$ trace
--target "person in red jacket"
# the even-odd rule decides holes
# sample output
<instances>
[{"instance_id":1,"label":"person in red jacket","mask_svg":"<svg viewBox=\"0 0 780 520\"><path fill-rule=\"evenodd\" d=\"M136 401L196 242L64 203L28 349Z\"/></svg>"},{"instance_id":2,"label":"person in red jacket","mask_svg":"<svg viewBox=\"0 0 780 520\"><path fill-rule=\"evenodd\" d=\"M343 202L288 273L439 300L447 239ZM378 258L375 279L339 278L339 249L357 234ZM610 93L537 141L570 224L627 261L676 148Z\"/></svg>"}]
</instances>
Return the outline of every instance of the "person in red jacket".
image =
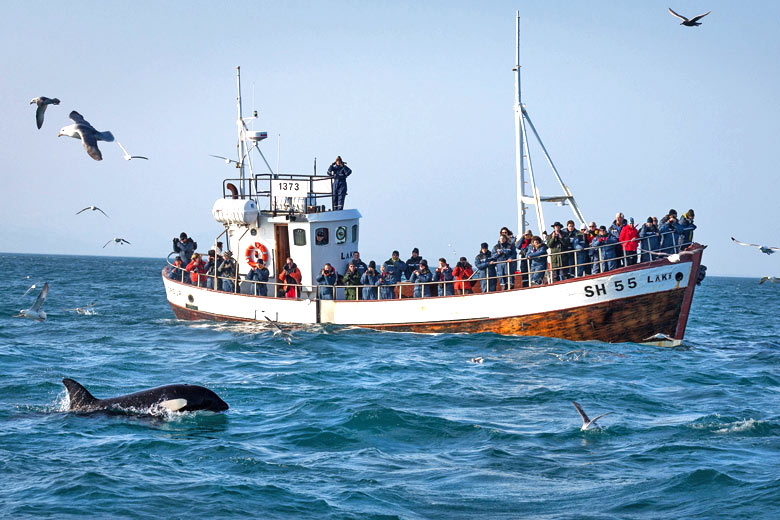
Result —
<instances>
[{"instance_id":1,"label":"person in red jacket","mask_svg":"<svg viewBox=\"0 0 780 520\"><path fill-rule=\"evenodd\" d=\"M297 298L299 294L299 290L302 277L301 273L292 259L288 257L282 271L279 275L279 280L283 282L283 296L286 298Z\"/></svg>"},{"instance_id":2,"label":"person in red jacket","mask_svg":"<svg viewBox=\"0 0 780 520\"><path fill-rule=\"evenodd\" d=\"M622 228L619 239L623 247L626 261L626 265L633 265L637 263L637 251L639 244L638 231L634 224L634 219L630 218L627 225Z\"/></svg>"},{"instance_id":3,"label":"person in red jacket","mask_svg":"<svg viewBox=\"0 0 780 520\"><path fill-rule=\"evenodd\" d=\"M452 270L452 274L455 280L457 280L454 285L455 294L463 294L472 292L471 286L471 282L467 281L473 274L473 269L465 257L461 257L455 268Z\"/></svg>"},{"instance_id":4,"label":"person in red jacket","mask_svg":"<svg viewBox=\"0 0 780 520\"><path fill-rule=\"evenodd\" d=\"M198 286L205 287L207 278L205 265L200 254L198 253L193 253L191 260L186 267L186 271L190 272L190 277L193 284Z\"/></svg>"}]
</instances>

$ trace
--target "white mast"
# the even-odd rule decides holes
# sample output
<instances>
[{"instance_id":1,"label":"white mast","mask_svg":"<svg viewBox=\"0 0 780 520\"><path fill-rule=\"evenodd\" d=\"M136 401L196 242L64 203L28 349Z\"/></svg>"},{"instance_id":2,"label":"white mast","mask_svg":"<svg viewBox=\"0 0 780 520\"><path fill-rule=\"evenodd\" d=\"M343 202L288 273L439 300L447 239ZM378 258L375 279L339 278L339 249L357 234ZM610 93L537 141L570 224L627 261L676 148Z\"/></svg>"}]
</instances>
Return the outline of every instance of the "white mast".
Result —
<instances>
[{"instance_id":1,"label":"white mast","mask_svg":"<svg viewBox=\"0 0 780 520\"><path fill-rule=\"evenodd\" d=\"M244 160L245 153L244 124L242 113L241 84L240 83L240 66L237 66L237 105L238 117L237 122L238 138L237 151L238 155L237 159L240 172L240 193L242 197L245 193Z\"/></svg>"},{"instance_id":2,"label":"white mast","mask_svg":"<svg viewBox=\"0 0 780 520\"><path fill-rule=\"evenodd\" d=\"M526 108L522 103L520 77L520 22L519 11L517 11L516 26L516 65L514 69L515 75L515 89L516 93L514 106L516 138L516 165L518 217L518 226L521 236L525 233L528 225L526 218L527 205L535 205L539 234L546 230L541 202L555 202L562 206L568 204L571 208L575 218L581 224L585 224L585 219L577 204L571 191L562 179L539 135L530 119ZM526 122L530 127L544 154L547 161L553 172L560 187L564 191L564 195L542 197L536 184L530 154ZM529 179L532 192L530 196L525 193L525 170L527 164Z\"/></svg>"}]
</instances>

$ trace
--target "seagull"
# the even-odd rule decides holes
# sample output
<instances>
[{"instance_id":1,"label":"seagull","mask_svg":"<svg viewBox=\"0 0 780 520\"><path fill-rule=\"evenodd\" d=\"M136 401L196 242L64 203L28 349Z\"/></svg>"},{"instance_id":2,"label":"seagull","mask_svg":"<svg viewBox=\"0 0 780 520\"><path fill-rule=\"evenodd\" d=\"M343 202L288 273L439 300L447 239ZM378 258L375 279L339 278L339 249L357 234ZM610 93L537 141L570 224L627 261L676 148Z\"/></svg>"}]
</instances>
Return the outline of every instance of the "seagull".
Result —
<instances>
[{"instance_id":1,"label":"seagull","mask_svg":"<svg viewBox=\"0 0 780 520\"><path fill-rule=\"evenodd\" d=\"M29 287L23 295L22 298L27 295L30 291L40 286L41 283L43 283L43 281L39 281L37 282L36 282Z\"/></svg>"},{"instance_id":2,"label":"seagull","mask_svg":"<svg viewBox=\"0 0 780 520\"><path fill-rule=\"evenodd\" d=\"M114 137L110 131L99 132L76 111L72 111L68 117L76 123L62 128L58 134L58 137L63 135L81 139L84 147L90 157L98 161L102 160L102 155L97 145L97 141L114 142Z\"/></svg>"},{"instance_id":3,"label":"seagull","mask_svg":"<svg viewBox=\"0 0 780 520\"><path fill-rule=\"evenodd\" d=\"M279 335L289 344L291 344L291 340L292 336L289 332L285 331L276 321L272 319L267 316L264 316L267 321L272 324L275 329L273 336Z\"/></svg>"},{"instance_id":4,"label":"seagull","mask_svg":"<svg viewBox=\"0 0 780 520\"><path fill-rule=\"evenodd\" d=\"M143 159L148 160L148 158L144 156L131 156L127 151L121 144L121 143L117 141L117 143L124 153L123 158L128 161L132 159Z\"/></svg>"},{"instance_id":5,"label":"seagull","mask_svg":"<svg viewBox=\"0 0 780 520\"><path fill-rule=\"evenodd\" d=\"M667 258L670 263L679 263L684 255L692 255L701 250L706 249L706 245L702 247L692 250L688 250L677 253L670 254L668 253L652 251L646 251L652 255L662 256Z\"/></svg>"},{"instance_id":6,"label":"seagull","mask_svg":"<svg viewBox=\"0 0 780 520\"><path fill-rule=\"evenodd\" d=\"M478 364L482 364L484 360L483 357L479 356L470 359L470 362Z\"/></svg>"},{"instance_id":7,"label":"seagull","mask_svg":"<svg viewBox=\"0 0 780 520\"><path fill-rule=\"evenodd\" d=\"M49 98L42 96L35 98L31 100L30 104L37 104L36 117L37 128L41 130L44 120L44 114L48 105L50 104L59 105L61 101L57 98Z\"/></svg>"},{"instance_id":8,"label":"seagull","mask_svg":"<svg viewBox=\"0 0 780 520\"><path fill-rule=\"evenodd\" d=\"M91 303L83 307L79 307L66 309L63 309L63 311L74 311L78 314L83 315L93 315L97 313L94 309L95 303Z\"/></svg>"},{"instance_id":9,"label":"seagull","mask_svg":"<svg viewBox=\"0 0 780 520\"><path fill-rule=\"evenodd\" d=\"M780 278L776 277L769 277L765 276L760 279L759 284L763 284L765 282L775 283L780 282Z\"/></svg>"},{"instance_id":10,"label":"seagull","mask_svg":"<svg viewBox=\"0 0 780 520\"><path fill-rule=\"evenodd\" d=\"M122 245L127 242L128 246L132 244L128 241L122 238L115 238L111 240L110 240L104 244L103 248L105 248L109 243L114 242L120 245Z\"/></svg>"},{"instance_id":11,"label":"seagull","mask_svg":"<svg viewBox=\"0 0 780 520\"><path fill-rule=\"evenodd\" d=\"M656 334L647 338L645 338L641 341L654 341L658 340L658 341L662 340L667 341L675 341L675 339L668 335L661 333L656 333Z\"/></svg>"},{"instance_id":12,"label":"seagull","mask_svg":"<svg viewBox=\"0 0 780 520\"><path fill-rule=\"evenodd\" d=\"M780 250L780 248L776 247L772 247L742 242L738 240L733 237L730 239L740 245L758 248L759 251L768 255L772 254L776 251Z\"/></svg>"},{"instance_id":13,"label":"seagull","mask_svg":"<svg viewBox=\"0 0 780 520\"><path fill-rule=\"evenodd\" d=\"M34 319L38 321L44 321L46 318L46 313L41 308L47 296L49 288L48 283L45 283L40 294L38 296L32 307L28 309L20 310L18 314L14 317L20 317Z\"/></svg>"},{"instance_id":14,"label":"seagull","mask_svg":"<svg viewBox=\"0 0 780 520\"><path fill-rule=\"evenodd\" d=\"M234 163L237 164L239 163L236 161L223 156L214 155L212 154L208 154L212 157L218 158L224 160L226 164Z\"/></svg>"},{"instance_id":15,"label":"seagull","mask_svg":"<svg viewBox=\"0 0 780 520\"><path fill-rule=\"evenodd\" d=\"M98 211L99 211L104 214L107 218L110 218L103 210L96 206L92 205L84 208L75 214L77 215L87 210Z\"/></svg>"},{"instance_id":16,"label":"seagull","mask_svg":"<svg viewBox=\"0 0 780 520\"><path fill-rule=\"evenodd\" d=\"M577 402L572 401L572 403L579 413L583 420L583 424L580 431L585 431L592 428L599 428L596 422L598 419L614 412L607 412L598 416L591 420Z\"/></svg>"},{"instance_id":17,"label":"seagull","mask_svg":"<svg viewBox=\"0 0 780 520\"><path fill-rule=\"evenodd\" d=\"M685 17L680 15L674 11L669 7L669 12L674 16L684 21L679 24L690 27L699 26L702 24L697 21L711 13L711 11L697 16L689 20Z\"/></svg>"}]
</instances>

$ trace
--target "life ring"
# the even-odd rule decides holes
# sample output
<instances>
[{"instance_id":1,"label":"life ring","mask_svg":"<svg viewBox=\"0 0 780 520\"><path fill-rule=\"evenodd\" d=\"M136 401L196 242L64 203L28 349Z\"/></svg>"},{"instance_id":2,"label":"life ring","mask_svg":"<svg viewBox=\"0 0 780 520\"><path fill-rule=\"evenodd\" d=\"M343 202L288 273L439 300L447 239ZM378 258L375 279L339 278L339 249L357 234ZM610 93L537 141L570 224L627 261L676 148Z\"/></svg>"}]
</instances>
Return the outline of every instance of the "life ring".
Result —
<instances>
[{"instance_id":1,"label":"life ring","mask_svg":"<svg viewBox=\"0 0 780 520\"><path fill-rule=\"evenodd\" d=\"M268 262L268 251L266 247L259 242L255 242L254 244L250 245L247 249L245 253L246 260L249 266L253 268L257 267L257 262L258 258L262 259L264 264Z\"/></svg>"}]
</instances>

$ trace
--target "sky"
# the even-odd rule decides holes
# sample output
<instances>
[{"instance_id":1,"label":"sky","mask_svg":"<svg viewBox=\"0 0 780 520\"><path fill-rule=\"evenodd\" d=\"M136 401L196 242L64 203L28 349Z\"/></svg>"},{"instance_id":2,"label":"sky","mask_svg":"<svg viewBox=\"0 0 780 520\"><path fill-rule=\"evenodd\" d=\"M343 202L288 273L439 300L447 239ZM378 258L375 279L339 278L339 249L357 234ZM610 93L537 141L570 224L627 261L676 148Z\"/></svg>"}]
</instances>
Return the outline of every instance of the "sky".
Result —
<instances>
[{"instance_id":1,"label":"sky","mask_svg":"<svg viewBox=\"0 0 780 520\"><path fill-rule=\"evenodd\" d=\"M5 122L0 148L0 252L164 257L181 230L206 244L223 230L210 214L213 202L222 195L222 180L237 171L208 154L235 156L236 66L241 66L245 114L256 108L261 118L253 126L270 134L262 148L271 165L284 173L311 173L315 156L321 171L340 154L352 169L346 205L362 212L360 247L363 259L385 260L397 248L405 259L416 245L425 258L476 256L481 242L495 242L502 225L517 231L514 114L515 11L520 10L523 102L566 184L570 187L586 219L609 225L619 210L641 223L649 216L696 209L696 241L709 245L703 259L711 276L780 276L780 259L731 243L730 236L749 242L779 246L775 185L780 114L776 93L780 92L780 3L711 1L678 1L671 8L689 17L711 10L699 28L682 27L661 2L456 1L208 2L5 2L0 30L0 103ZM110 130L131 153L151 159L124 161L117 143L99 143L105 160L93 161L75 138L56 136L75 109L99 130ZM534 170L544 195L560 195L540 150L531 147ZM63 100L47 110L43 129L36 129L32 98L43 95ZM544 205L547 223L573 218L569 208ZM110 219L96 212L74 213L93 203L106 211ZM124 237L133 245L102 247L113 237Z\"/></svg>"}]
</instances>

